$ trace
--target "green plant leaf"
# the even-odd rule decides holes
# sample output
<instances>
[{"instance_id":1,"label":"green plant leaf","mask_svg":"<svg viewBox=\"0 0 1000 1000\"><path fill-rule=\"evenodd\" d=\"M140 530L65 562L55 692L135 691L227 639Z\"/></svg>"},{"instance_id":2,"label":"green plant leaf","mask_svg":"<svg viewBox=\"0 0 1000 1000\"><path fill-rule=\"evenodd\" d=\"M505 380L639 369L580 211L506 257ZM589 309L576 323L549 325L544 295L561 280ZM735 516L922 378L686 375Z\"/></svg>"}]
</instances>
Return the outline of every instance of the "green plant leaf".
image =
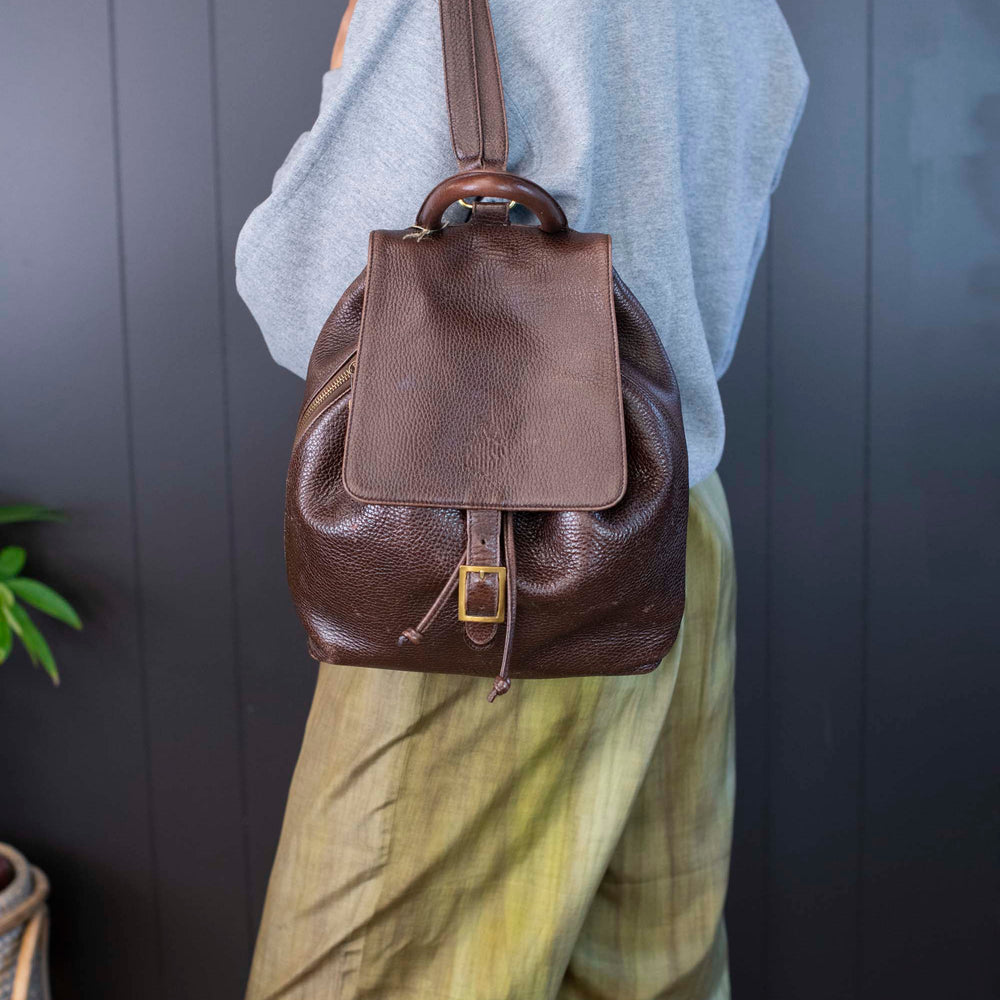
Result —
<instances>
[{"instance_id":1,"label":"green plant leaf","mask_svg":"<svg viewBox=\"0 0 1000 1000\"><path fill-rule=\"evenodd\" d=\"M23 548L16 546L10 546L0 549L0 580L5 580L18 575L23 567L26 559L26 553Z\"/></svg>"},{"instance_id":2,"label":"green plant leaf","mask_svg":"<svg viewBox=\"0 0 1000 1000\"><path fill-rule=\"evenodd\" d=\"M5 583L0 582L0 608L15 604L15 598L13 593Z\"/></svg>"},{"instance_id":3,"label":"green plant leaf","mask_svg":"<svg viewBox=\"0 0 1000 1000\"><path fill-rule=\"evenodd\" d=\"M60 680L56 664L46 640L23 608L16 604L8 610L20 627L20 637L34 664L40 663L53 682L58 685Z\"/></svg>"},{"instance_id":4,"label":"green plant leaf","mask_svg":"<svg viewBox=\"0 0 1000 1000\"><path fill-rule=\"evenodd\" d=\"M39 505L23 504L0 506L0 524L45 521L63 521L67 518L62 512L43 507Z\"/></svg>"},{"instance_id":5,"label":"green plant leaf","mask_svg":"<svg viewBox=\"0 0 1000 1000\"><path fill-rule=\"evenodd\" d=\"M20 638L22 635L22 629L19 618L14 614L14 610L17 606L14 602L2 605L2 613L4 618L12 632Z\"/></svg>"},{"instance_id":6,"label":"green plant leaf","mask_svg":"<svg viewBox=\"0 0 1000 1000\"><path fill-rule=\"evenodd\" d=\"M5 581L7 587L25 603L31 605L46 614L78 630L82 628L82 624L77 613L67 601L51 588L40 582L29 578L19 577Z\"/></svg>"},{"instance_id":7,"label":"green plant leaf","mask_svg":"<svg viewBox=\"0 0 1000 1000\"><path fill-rule=\"evenodd\" d=\"M9 654L13 643L13 634L5 617L0 614L0 665L4 662Z\"/></svg>"}]
</instances>

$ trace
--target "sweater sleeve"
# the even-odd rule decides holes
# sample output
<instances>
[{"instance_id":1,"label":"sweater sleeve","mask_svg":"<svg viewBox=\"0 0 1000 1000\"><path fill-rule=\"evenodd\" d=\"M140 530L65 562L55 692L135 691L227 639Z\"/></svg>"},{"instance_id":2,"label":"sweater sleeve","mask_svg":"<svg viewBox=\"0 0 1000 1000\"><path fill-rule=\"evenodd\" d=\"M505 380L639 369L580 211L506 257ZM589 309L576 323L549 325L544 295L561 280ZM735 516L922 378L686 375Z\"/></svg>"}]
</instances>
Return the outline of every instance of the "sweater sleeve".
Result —
<instances>
[{"instance_id":1,"label":"sweater sleeve","mask_svg":"<svg viewBox=\"0 0 1000 1000\"><path fill-rule=\"evenodd\" d=\"M368 232L378 228L404 228L411 223L427 190L454 169L448 133L436 3L359 2L350 25L341 68L325 73L319 114L311 130L299 138L275 175L270 196L250 215L240 234L236 248L237 288L259 325L274 360L304 378L317 335L340 296L364 266Z\"/></svg>"},{"instance_id":2,"label":"sweater sleeve","mask_svg":"<svg viewBox=\"0 0 1000 1000\"><path fill-rule=\"evenodd\" d=\"M731 360L769 227L771 197L779 182L788 151L802 115L808 90L808 77L785 19L774 0L727 0L707 9L696 23L699 31L712 36L699 38L699 50L712 56L701 60L705 72L713 74L715 85L699 87L703 113L686 123L682 168L686 216L696 296L717 378L723 374ZM682 101L686 86L697 86L698 80L681 81Z\"/></svg>"}]
</instances>

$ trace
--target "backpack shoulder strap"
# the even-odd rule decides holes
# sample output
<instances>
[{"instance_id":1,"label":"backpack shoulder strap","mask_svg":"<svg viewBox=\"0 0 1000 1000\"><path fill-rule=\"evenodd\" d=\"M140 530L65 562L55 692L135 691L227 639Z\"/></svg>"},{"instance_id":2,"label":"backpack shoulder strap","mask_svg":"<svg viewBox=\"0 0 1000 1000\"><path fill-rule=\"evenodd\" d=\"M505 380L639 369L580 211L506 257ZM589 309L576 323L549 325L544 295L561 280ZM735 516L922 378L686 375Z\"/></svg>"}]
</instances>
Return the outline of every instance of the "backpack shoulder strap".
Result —
<instances>
[{"instance_id":1,"label":"backpack shoulder strap","mask_svg":"<svg viewBox=\"0 0 1000 1000\"><path fill-rule=\"evenodd\" d=\"M453 147L461 170L505 170L508 152L507 126L500 70L488 0L440 0L440 11L446 92Z\"/></svg>"}]
</instances>

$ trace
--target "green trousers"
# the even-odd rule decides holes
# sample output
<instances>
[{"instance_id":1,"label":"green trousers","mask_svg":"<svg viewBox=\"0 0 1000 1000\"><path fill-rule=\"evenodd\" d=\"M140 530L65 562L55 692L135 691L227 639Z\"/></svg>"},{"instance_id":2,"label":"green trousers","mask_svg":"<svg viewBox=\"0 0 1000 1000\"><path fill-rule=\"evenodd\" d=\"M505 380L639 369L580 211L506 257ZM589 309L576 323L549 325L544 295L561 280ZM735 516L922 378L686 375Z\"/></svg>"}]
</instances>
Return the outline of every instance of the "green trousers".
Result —
<instances>
[{"instance_id":1,"label":"green trousers","mask_svg":"<svg viewBox=\"0 0 1000 1000\"><path fill-rule=\"evenodd\" d=\"M323 665L294 777L251 972L247 1000L716 1000L730 996L723 908L729 866L734 785L733 702L735 584L730 524L721 482L714 475L691 491L686 612L678 641L656 672L645 676L514 682L509 693L492 705L485 700L490 680Z\"/></svg>"}]
</instances>

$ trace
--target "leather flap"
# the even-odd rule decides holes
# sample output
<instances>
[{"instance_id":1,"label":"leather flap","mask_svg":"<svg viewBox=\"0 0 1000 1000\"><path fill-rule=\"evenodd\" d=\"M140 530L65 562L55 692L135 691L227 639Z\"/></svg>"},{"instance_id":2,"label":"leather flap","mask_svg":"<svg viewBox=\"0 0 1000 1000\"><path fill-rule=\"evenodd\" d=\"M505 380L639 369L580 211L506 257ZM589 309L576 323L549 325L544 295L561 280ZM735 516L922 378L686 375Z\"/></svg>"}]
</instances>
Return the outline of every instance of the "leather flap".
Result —
<instances>
[{"instance_id":1,"label":"leather flap","mask_svg":"<svg viewBox=\"0 0 1000 1000\"><path fill-rule=\"evenodd\" d=\"M533 227L469 224L447 228L417 241L404 232L371 233L364 308L343 467L344 487L354 499L377 504L527 510L590 510L611 507L621 499L626 485L626 455L609 237L570 231L548 235Z\"/></svg>"}]
</instances>

